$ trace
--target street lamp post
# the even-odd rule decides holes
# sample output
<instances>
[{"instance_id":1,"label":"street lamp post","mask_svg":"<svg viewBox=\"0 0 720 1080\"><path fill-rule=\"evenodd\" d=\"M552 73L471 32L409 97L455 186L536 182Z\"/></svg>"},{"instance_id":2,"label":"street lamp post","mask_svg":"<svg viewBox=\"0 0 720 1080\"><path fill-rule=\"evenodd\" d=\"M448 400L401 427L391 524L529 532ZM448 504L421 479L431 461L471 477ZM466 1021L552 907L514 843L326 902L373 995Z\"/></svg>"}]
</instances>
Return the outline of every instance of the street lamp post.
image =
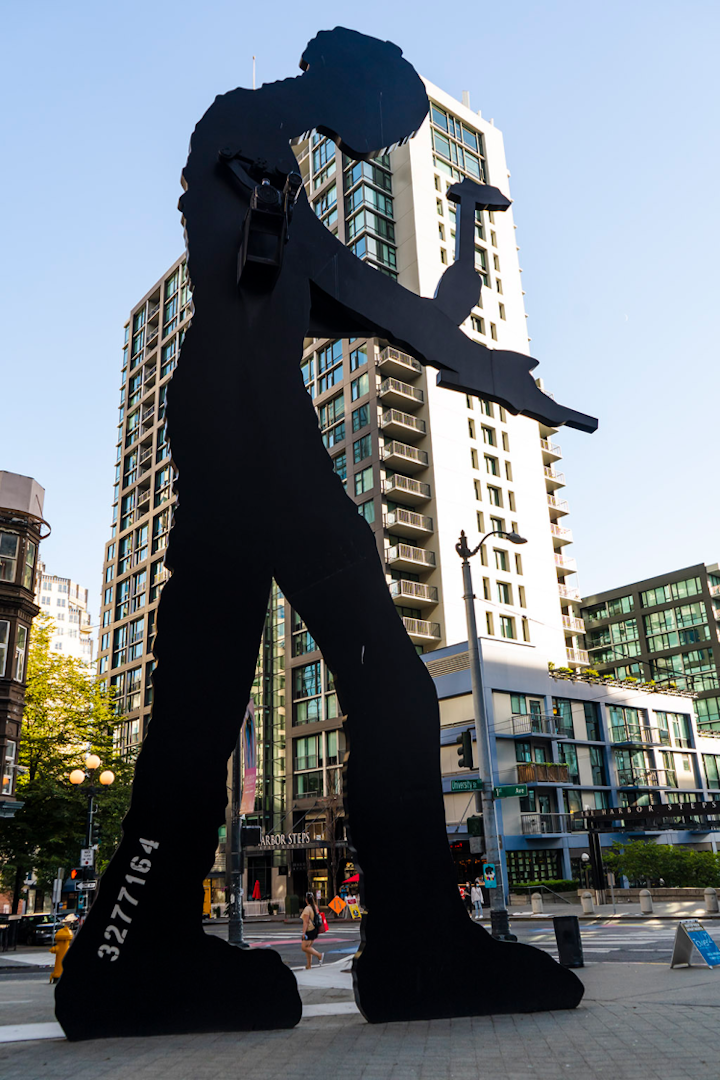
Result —
<instances>
[{"instance_id":1,"label":"street lamp post","mask_svg":"<svg viewBox=\"0 0 720 1080\"><path fill-rule=\"evenodd\" d=\"M230 823L230 856L231 860L230 877L230 898L228 906L228 940L231 945L245 949L251 947L244 938L243 917L243 890L244 856L242 841L242 828L244 817L239 810L242 796L241 742L239 737L232 758L231 816Z\"/></svg>"},{"instance_id":2,"label":"street lamp post","mask_svg":"<svg viewBox=\"0 0 720 1080\"><path fill-rule=\"evenodd\" d=\"M70 773L69 780L74 786L81 786L87 779L91 781L85 789L87 800L86 835L85 850L92 850L94 846L93 841L93 823L95 811L95 797L99 789L94 784L94 774L101 766L101 760L96 754L90 753L86 756L86 770L77 768ZM115 776L111 770L102 770L98 777L99 784L103 787L108 787L114 782ZM94 852L92 853L93 864L85 880L96 879ZM91 905L84 898L82 909Z\"/></svg>"},{"instance_id":3,"label":"street lamp post","mask_svg":"<svg viewBox=\"0 0 720 1080\"><path fill-rule=\"evenodd\" d=\"M495 866L497 887L488 889L490 907L492 936L501 940L517 940L510 932L501 867L499 839L494 801L491 755L491 733L484 705L482 654L477 630L471 568L469 559L479 551L489 536L498 535L503 536L516 544L527 543L526 539L514 532L508 533L501 530L493 530L485 535L474 549L469 548L466 535L463 530L455 549L462 560L463 579L476 741L478 752L478 770L486 859Z\"/></svg>"}]
</instances>

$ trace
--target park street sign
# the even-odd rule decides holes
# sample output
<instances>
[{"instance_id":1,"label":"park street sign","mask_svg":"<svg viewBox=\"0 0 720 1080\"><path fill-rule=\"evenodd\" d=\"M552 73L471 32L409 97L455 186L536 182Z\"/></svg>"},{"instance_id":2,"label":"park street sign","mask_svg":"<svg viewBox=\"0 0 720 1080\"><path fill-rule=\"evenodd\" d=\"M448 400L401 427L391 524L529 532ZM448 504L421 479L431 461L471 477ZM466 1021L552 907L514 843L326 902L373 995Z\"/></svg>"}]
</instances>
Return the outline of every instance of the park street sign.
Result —
<instances>
[{"instance_id":1,"label":"park street sign","mask_svg":"<svg viewBox=\"0 0 720 1080\"><path fill-rule=\"evenodd\" d=\"M460 792L477 791L482 790L482 781L477 778L470 778L466 779L451 779L451 792Z\"/></svg>"},{"instance_id":2,"label":"park street sign","mask_svg":"<svg viewBox=\"0 0 720 1080\"><path fill-rule=\"evenodd\" d=\"M495 798L519 797L526 797L528 793L527 785L520 784L514 785L504 785L493 787L493 793Z\"/></svg>"}]
</instances>

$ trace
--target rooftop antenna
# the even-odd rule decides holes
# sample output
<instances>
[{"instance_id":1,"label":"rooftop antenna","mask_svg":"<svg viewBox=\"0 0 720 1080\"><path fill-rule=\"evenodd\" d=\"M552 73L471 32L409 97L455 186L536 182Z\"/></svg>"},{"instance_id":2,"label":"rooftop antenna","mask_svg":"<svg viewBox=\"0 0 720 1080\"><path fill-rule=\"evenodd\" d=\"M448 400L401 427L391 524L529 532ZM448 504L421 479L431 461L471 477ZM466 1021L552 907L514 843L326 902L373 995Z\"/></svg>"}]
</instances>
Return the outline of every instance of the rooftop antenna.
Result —
<instances>
[{"instance_id":1,"label":"rooftop antenna","mask_svg":"<svg viewBox=\"0 0 720 1080\"><path fill-rule=\"evenodd\" d=\"M252 61L252 89L255 90L256 88L256 58L253 54Z\"/></svg>"}]
</instances>

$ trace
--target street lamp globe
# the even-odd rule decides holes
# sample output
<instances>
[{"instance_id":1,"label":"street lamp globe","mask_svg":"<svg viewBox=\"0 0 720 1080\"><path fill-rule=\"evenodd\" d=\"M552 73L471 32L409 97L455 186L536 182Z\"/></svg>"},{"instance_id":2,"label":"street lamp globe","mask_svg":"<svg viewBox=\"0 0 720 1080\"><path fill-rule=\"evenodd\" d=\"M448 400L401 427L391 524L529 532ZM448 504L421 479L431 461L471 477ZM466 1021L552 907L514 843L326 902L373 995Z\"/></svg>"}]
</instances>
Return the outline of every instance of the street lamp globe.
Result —
<instances>
[{"instance_id":1,"label":"street lamp globe","mask_svg":"<svg viewBox=\"0 0 720 1080\"><path fill-rule=\"evenodd\" d=\"M81 785L85 779L85 772L81 769L75 769L70 773L69 778L70 782L75 785Z\"/></svg>"},{"instance_id":2,"label":"street lamp globe","mask_svg":"<svg viewBox=\"0 0 720 1080\"><path fill-rule=\"evenodd\" d=\"M101 764L101 759L95 753L91 753L86 756L86 765L88 769L92 770L96 770Z\"/></svg>"},{"instance_id":3,"label":"street lamp globe","mask_svg":"<svg viewBox=\"0 0 720 1080\"><path fill-rule=\"evenodd\" d=\"M106 786L111 785L114 781L115 777L114 773L110 770L104 770L99 777L99 781L101 785Z\"/></svg>"}]
</instances>

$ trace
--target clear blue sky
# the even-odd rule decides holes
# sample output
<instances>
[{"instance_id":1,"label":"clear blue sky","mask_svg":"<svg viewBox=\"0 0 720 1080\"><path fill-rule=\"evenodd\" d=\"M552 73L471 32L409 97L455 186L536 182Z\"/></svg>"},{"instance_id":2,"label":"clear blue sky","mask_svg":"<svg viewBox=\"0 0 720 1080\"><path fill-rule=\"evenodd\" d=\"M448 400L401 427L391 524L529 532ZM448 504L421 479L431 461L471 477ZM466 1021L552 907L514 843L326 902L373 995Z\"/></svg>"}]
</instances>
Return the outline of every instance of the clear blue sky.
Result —
<instances>
[{"instance_id":1,"label":"clear blue sky","mask_svg":"<svg viewBox=\"0 0 720 1080\"><path fill-rule=\"evenodd\" d=\"M445 6L369 1L354 8L352 28L396 41L419 71L457 97L468 88L473 106L494 119L505 135L533 350L547 385L563 403L600 416L597 435L560 432L582 590L587 593L720 556L720 512L717 494L718 356L715 310L718 291L717 51L720 9L716 1L608 0L604 3L461 0ZM251 56L257 54L258 83L294 74L305 41L334 22L310 5L229 3L219 0L108 4L40 2L5 6L0 50L2 174L0 468L34 476L46 489L46 513L54 532L42 550L49 569L87 584L97 614L103 547L109 535L122 331L129 309L183 249L176 203L190 131L215 94L251 82Z\"/></svg>"}]
</instances>

